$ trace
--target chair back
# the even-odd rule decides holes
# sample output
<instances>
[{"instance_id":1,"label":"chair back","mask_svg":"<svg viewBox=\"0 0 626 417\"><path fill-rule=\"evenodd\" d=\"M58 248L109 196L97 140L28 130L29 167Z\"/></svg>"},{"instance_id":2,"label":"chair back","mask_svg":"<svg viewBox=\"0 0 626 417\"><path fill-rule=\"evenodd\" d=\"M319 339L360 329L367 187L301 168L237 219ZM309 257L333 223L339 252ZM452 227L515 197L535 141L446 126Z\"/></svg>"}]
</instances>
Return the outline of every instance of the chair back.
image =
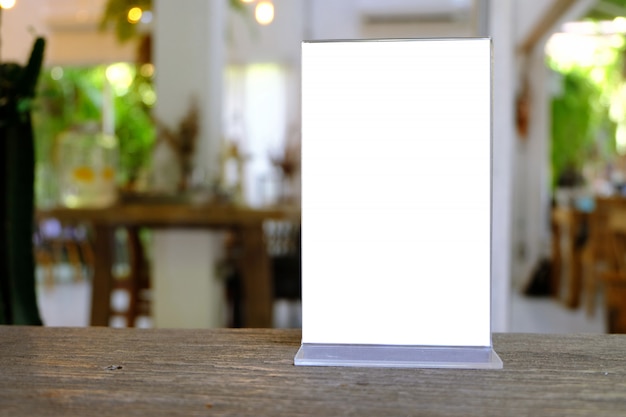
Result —
<instances>
[{"instance_id":1,"label":"chair back","mask_svg":"<svg viewBox=\"0 0 626 417\"><path fill-rule=\"evenodd\" d=\"M607 217L607 222L609 253L609 270L603 274L603 280L605 283L605 300L607 311L607 325L609 333L626 333L626 204L615 204L610 207Z\"/></svg>"},{"instance_id":2,"label":"chair back","mask_svg":"<svg viewBox=\"0 0 626 417\"><path fill-rule=\"evenodd\" d=\"M624 274L624 278L626 283L626 206L616 206L611 207L608 213L607 222L608 237L607 241L609 248L609 257L613 271L619 274Z\"/></svg>"}]
</instances>

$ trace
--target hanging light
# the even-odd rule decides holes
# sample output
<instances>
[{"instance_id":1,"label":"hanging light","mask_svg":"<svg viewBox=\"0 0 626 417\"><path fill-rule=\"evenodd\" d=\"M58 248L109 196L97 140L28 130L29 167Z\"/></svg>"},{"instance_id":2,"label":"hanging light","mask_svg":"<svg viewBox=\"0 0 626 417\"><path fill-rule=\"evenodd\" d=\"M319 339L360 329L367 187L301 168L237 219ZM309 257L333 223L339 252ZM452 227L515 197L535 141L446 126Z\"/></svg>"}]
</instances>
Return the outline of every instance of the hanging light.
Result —
<instances>
[{"instance_id":1,"label":"hanging light","mask_svg":"<svg viewBox=\"0 0 626 417\"><path fill-rule=\"evenodd\" d=\"M128 11L127 18L128 22L132 24L135 24L141 20L143 12L142 12L141 8L137 7L133 7Z\"/></svg>"},{"instance_id":2,"label":"hanging light","mask_svg":"<svg viewBox=\"0 0 626 417\"><path fill-rule=\"evenodd\" d=\"M10 9L14 7L15 6L16 0L0 0L0 8L5 9Z\"/></svg>"},{"instance_id":3,"label":"hanging light","mask_svg":"<svg viewBox=\"0 0 626 417\"><path fill-rule=\"evenodd\" d=\"M268 25L273 22L274 16L274 4L270 1L261 1L256 5L255 12L255 17L258 23L262 25Z\"/></svg>"}]
</instances>

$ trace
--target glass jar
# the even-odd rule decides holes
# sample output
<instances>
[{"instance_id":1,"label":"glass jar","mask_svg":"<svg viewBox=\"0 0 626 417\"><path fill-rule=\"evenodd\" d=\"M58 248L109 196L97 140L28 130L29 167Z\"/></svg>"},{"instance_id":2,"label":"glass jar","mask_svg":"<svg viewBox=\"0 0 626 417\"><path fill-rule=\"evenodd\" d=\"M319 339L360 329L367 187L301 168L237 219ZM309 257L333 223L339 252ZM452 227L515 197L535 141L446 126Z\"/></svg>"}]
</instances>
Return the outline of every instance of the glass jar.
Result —
<instances>
[{"instance_id":1,"label":"glass jar","mask_svg":"<svg viewBox=\"0 0 626 417\"><path fill-rule=\"evenodd\" d=\"M117 201L117 192L118 142L116 137L102 132L97 123L87 123L76 127L62 134L59 139L58 156L58 163L60 200L63 205L70 208L100 208L112 205Z\"/></svg>"}]
</instances>

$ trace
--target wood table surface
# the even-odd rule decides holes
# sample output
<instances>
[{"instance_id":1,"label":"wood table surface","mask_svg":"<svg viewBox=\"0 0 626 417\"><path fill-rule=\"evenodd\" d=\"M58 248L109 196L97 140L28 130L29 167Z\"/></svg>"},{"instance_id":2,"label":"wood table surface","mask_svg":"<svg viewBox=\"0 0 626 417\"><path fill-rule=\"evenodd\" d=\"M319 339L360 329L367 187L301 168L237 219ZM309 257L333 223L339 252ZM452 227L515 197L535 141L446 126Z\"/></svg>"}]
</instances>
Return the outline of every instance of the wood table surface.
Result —
<instances>
[{"instance_id":1,"label":"wood table surface","mask_svg":"<svg viewBox=\"0 0 626 417\"><path fill-rule=\"evenodd\" d=\"M300 330L240 329L198 330L16 327L0 326L0 416L339 416L626 416L626 335L572 335L494 334L494 346L504 363L504 370L405 369L318 367L297 367L292 364L301 340Z\"/></svg>"},{"instance_id":2,"label":"wood table surface","mask_svg":"<svg viewBox=\"0 0 626 417\"><path fill-rule=\"evenodd\" d=\"M100 224L117 225L132 225L146 227L156 227L160 228L171 227L179 228L184 227L216 227L234 225L256 225L267 219L285 218L290 212L284 208L268 208L264 209L232 206L233 205L197 205L178 203L163 203L159 204L137 203L124 203L105 208L92 209L88 208L56 208L40 211L36 214L40 218L55 218L63 222L88 221ZM300 214L294 211L294 215Z\"/></svg>"}]
</instances>

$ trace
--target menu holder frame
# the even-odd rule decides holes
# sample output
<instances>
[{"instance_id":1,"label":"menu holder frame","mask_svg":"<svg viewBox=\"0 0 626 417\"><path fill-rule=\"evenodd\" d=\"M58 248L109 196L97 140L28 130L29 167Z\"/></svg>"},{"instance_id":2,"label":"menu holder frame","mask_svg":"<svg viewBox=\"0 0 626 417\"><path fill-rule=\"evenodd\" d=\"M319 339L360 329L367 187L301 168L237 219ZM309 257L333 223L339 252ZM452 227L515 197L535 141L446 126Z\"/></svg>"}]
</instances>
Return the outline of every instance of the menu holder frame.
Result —
<instances>
[{"instance_id":1,"label":"menu holder frame","mask_svg":"<svg viewBox=\"0 0 626 417\"><path fill-rule=\"evenodd\" d=\"M303 341L294 359L294 365L299 366L381 367L400 368L444 368L467 369L502 369L504 364L493 348L489 331L489 344L485 343L485 325L479 326L480 337L472 337L462 336L450 345L425 343L426 344L396 344L396 340L405 340L396 336L394 340L385 340L391 333L381 331L380 337L362 339L363 325L355 334L361 332L355 343L339 334L337 328L325 335L323 323L332 323L332 321L317 321L315 325L314 336L310 336L307 329L308 324L307 315L311 312L303 309ZM303 63L305 59L304 45L311 43L356 42L370 42L379 43L392 42L460 42L475 41L488 42L489 55L491 55L491 40L483 38L465 38L461 39L422 39L331 41L303 42ZM307 286L303 281L303 305L310 301L309 297L316 297L317 313L322 313L322 301L327 294L322 291L308 291ZM303 232L306 233L308 217L307 204L303 203ZM307 161L305 157L308 150L305 143L308 139L303 128L303 167ZM481 320L491 328L490 314L479 313ZM419 325L411 328L398 328L396 332L419 332ZM488 57L489 79L488 83L492 83L491 62L492 56ZM481 300L488 301L484 290L485 286L480 284ZM474 344L465 345L457 343L459 340L480 341ZM489 108L488 135L491 135L491 109ZM303 181L303 196L307 193L307 183ZM319 162L321 154L318 147L315 162ZM485 275L475 277L484 285ZM303 109L307 104L303 87ZM491 85L489 85L489 102L491 107ZM489 239L489 256L491 256L491 237ZM351 309L350 303L346 302L345 310ZM437 314L427 319L437 321ZM303 115L303 126L309 122ZM408 286L403 290L410 291L415 289ZM492 141L490 136L488 145L490 151ZM304 83L304 70L307 64L303 64L303 83ZM303 251L307 251L307 245L303 243ZM350 317L361 317L351 312ZM362 342L375 339L375 343ZM368 285L366 280L358 285ZM441 331L446 333L445 323ZM443 336L440 340L452 340ZM303 179L307 174L303 168ZM316 62L315 71L320 68ZM367 296L371 297L373 293L369 291ZM388 74L391 80L394 74ZM441 321L449 324L451 321ZM467 279L474 279L471 275ZM335 314L340 310L334 310Z\"/></svg>"}]
</instances>

